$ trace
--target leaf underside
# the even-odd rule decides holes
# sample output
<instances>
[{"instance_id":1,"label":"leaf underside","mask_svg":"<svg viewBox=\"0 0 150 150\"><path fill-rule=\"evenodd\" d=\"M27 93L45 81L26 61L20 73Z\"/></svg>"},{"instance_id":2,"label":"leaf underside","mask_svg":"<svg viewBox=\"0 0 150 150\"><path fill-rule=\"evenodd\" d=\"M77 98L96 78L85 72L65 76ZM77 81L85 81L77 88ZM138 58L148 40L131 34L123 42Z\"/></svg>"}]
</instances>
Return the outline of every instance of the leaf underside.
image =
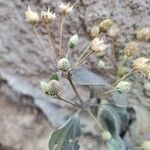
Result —
<instances>
[{"instance_id":1,"label":"leaf underside","mask_svg":"<svg viewBox=\"0 0 150 150\"><path fill-rule=\"evenodd\" d=\"M73 115L75 116L70 117L66 123L52 134L49 142L49 150L79 150L80 146L78 144L78 139L81 135L80 124L78 117L78 114Z\"/></svg>"},{"instance_id":2,"label":"leaf underside","mask_svg":"<svg viewBox=\"0 0 150 150\"><path fill-rule=\"evenodd\" d=\"M79 85L87 85L91 86L89 85L97 86L110 87L110 84L103 78L97 75L90 71L83 68L82 69L76 70L75 71L72 75L72 78L75 83Z\"/></svg>"}]
</instances>

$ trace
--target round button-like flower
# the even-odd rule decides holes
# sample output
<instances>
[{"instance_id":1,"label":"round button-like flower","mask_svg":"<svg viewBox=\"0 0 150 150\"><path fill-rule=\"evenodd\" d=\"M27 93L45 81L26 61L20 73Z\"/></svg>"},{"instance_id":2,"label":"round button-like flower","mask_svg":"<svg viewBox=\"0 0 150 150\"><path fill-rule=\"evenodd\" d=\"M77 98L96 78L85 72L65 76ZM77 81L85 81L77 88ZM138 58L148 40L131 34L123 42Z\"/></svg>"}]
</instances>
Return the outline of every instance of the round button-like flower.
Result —
<instances>
[{"instance_id":1,"label":"round button-like flower","mask_svg":"<svg viewBox=\"0 0 150 150\"><path fill-rule=\"evenodd\" d=\"M53 14L50 10L50 9L49 7L47 11L42 11L41 14L41 18L44 23L47 24L54 20L55 20L56 16L54 12Z\"/></svg>"},{"instance_id":2,"label":"round button-like flower","mask_svg":"<svg viewBox=\"0 0 150 150\"><path fill-rule=\"evenodd\" d=\"M130 91L131 87L131 83L126 81L122 81L120 82L116 85L116 87L117 91L121 94L122 93L126 93Z\"/></svg>"},{"instance_id":3,"label":"round button-like flower","mask_svg":"<svg viewBox=\"0 0 150 150\"><path fill-rule=\"evenodd\" d=\"M58 64L58 68L63 71L67 71L70 67L70 62L67 60L69 59L63 58L60 60L59 60Z\"/></svg>"},{"instance_id":4,"label":"round button-like flower","mask_svg":"<svg viewBox=\"0 0 150 150\"><path fill-rule=\"evenodd\" d=\"M72 11L73 7L74 6L70 6L69 2L68 4L64 4L62 3L59 5L60 13L65 16L67 15Z\"/></svg>"},{"instance_id":5,"label":"round button-like flower","mask_svg":"<svg viewBox=\"0 0 150 150\"><path fill-rule=\"evenodd\" d=\"M101 135L103 140L106 141L112 140L111 139L112 137L110 132L108 131L103 131Z\"/></svg>"},{"instance_id":6,"label":"round button-like flower","mask_svg":"<svg viewBox=\"0 0 150 150\"><path fill-rule=\"evenodd\" d=\"M108 31L113 24L113 21L110 19L106 19L102 21L99 26L101 30L105 32Z\"/></svg>"},{"instance_id":7,"label":"round button-like flower","mask_svg":"<svg viewBox=\"0 0 150 150\"><path fill-rule=\"evenodd\" d=\"M144 28L140 30L138 30L136 36L138 40L143 41L149 41L150 39L150 28L149 27L145 27L147 28Z\"/></svg>"},{"instance_id":8,"label":"round button-like flower","mask_svg":"<svg viewBox=\"0 0 150 150\"><path fill-rule=\"evenodd\" d=\"M44 81L41 81L40 84L42 90L45 94L48 93L48 83Z\"/></svg>"},{"instance_id":9,"label":"round button-like flower","mask_svg":"<svg viewBox=\"0 0 150 150\"><path fill-rule=\"evenodd\" d=\"M108 32L109 36L113 38L116 38L118 36L119 32L119 28L115 25L111 26L111 27Z\"/></svg>"},{"instance_id":10,"label":"round button-like flower","mask_svg":"<svg viewBox=\"0 0 150 150\"><path fill-rule=\"evenodd\" d=\"M28 8L26 12L25 13L26 19L30 24L34 25L39 21L39 17L37 13L37 12L31 10L30 6L28 6Z\"/></svg>"},{"instance_id":11,"label":"round button-like flower","mask_svg":"<svg viewBox=\"0 0 150 150\"><path fill-rule=\"evenodd\" d=\"M138 49L138 44L136 42L132 41L128 43L125 45L124 52L124 54L129 57L134 55Z\"/></svg>"},{"instance_id":12,"label":"round button-like flower","mask_svg":"<svg viewBox=\"0 0 150 150\"><path fill-rule=\"evenodd\" d=\"M57 95L60 90L60 85L58 81L56 80L51 80L48 84L48 91L47 91L50 96L54 96Z\"/></svg>"},{"instance_id":13,"label":"round button-like flower","mask_svg":"<svg viewBox=\"0 0 150 150\"><path fill-rule=\"evenodd\" d=\"M94 38L91 44L91 50L95 51L96 52L102 52L109 46L105 44L104 45L104 41L99 39L100 38Z\"/></svg>"},{"instance_id":14,"label":"round button-like flower","mask_svg":"<svg viewBox=\"0 0 150 150\"><path fill-rule=\"evenodd\" d=\"M140 57L136 59L133 63L133 69L134 69L138 71L144 75L145 76L149 78L150 78L150 59L144 57Z\"/></svg>"}]
</instances>

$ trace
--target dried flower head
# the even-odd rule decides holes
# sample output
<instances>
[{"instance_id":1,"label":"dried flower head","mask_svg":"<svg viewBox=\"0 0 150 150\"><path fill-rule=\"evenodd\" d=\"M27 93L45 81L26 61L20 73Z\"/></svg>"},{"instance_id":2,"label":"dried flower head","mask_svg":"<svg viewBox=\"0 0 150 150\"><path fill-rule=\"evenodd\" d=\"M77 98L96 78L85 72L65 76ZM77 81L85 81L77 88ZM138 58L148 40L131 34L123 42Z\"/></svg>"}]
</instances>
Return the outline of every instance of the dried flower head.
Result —
<instances>
[{"instance_id":1,"label":"dried flower head","mask_svg":"<svg viewBox=\"0 0 150 150\"><path fill-rule=\"evenodd\" d=\"M70 62L67 60L69 59L63 58L60 60L59 60L58 64L58 68L63 71L67 71L70 67Z\"/></svg>"},{"instance_id":2,"label":"dried flower head","mask_svg":"<svg viewBox=\"0 0 150 150\"><path fill-rule=\"evenodd\" d=\"M111 140L112 137L110 132L108 131L103 131L102 134L102 138L104 141L108 141Z\"/></svg>"},{"instance_id":3,"label":"dried flower head","mask_svg":"<svg viewBox=\"0 0 150 150\"><path fill-rule=\"evenodd\" d=\"M99 26L101 30L105 32L108 31L113 24L113 21L110 19L106 19L102 21Z\"/></svg>"},{"instance_id":4,"label":"dried flower head","mask_svg":"<svg viewBox=\"0 0 150 150\"><path fill-rule=\"evenodd\" d=\"M98 36L100 31L99 26L93 26L91 29L90 33L92 38L94 38Z\"/></svg>"},{"instance_id":5,"label":"dried flower head","mask_svg":"<svg viewBox=\"0 0 150 150\"><path fill-rule=\"evenodd\" d=\"M59 6L60 11L62 15L66 16L67 15L72 11L73 7L74 6L70 6L69 2L68 4L63 4L62 2Z\"/></svg>"},{"instance_id":6,"label":"dried flower head","mask_svg":"<svg viewBox=\"0 0 150 150\"><path fill-rule=\"evenodd\" d=\"M117 75L121 77L122 77L128 73L129 72L129 68L124 66L120 66L117 71Z\"/></svg>"},{"instance_id":7,"label":"dried flower head","mask_svg":"<svg viewBox=\"0 0 150 150\"><path fill-rule=\"evenodd\" d=\"M119 82L116 86L117 91L120 93L126 93L130 91L131 87L131 83L126 81L123 81Z\"/></svg>"},{"instance_id":8,"label":"dried flower head","mask_svg":"<svg viewBox=\"0 0 150 150\"><path fill-rule=\"evenodd\" d=\"M28 6L28 8L26 12L25 13L26 19L30 24L34 25L39 21L39 17L37 13L37 12L31 10L30 6Z\"/></svg>"},{"instance_id":9,"label":"dried flower head","mask_svg":"<svg viewBox=\"0 0 150 150\"><path fill-rule=\"evenodd\" d=\"M144 141L141 147L142 149L143 150L150 150L150 141Z\"/></svg>"},{"instance_id":10,"label":"dried flower head","mask_svg":"<svg viewBox=\"0 0 150 150\"><path fill-rule=\"evenodd\" d=\"M53 14L50 10L50 9L49 7L47 11L42 11L41 14L41 18L44 23L47 24L54 20L55 20L56 16L54 12Z\"/></svg>"},{"instance_id":11,"label":"dried flower head","mask_svg":"<svg viewBox=\"0 0 150 150\"><path fill-rule=\"evenodd\" d=\"M91 44L91 49L96 52L102 52L109 46L105 44L104 45L104 41L99 39L100 38L94 38Z\"/></svg>"},{"instance_id":12,"label":"dried flower head","mask_svg":"<svg viewBox=\"0 0 150 150\"><path fill-rule=\"evenodd\" d=\"M149 41L150 39L150 28L146 27L148 28L144 28L142 29L137 31L136 36L138 40L143 41Z\"/></svg>"},{"instance_id":13,"label":"dried flower head","mask_svg":"<svg viewBox=\"0 0 150 150\"><path fill-rule=\"evenodd\" d=\"M137 70L138 71L144 75L145 76L149 78L150 78L150 59L143 57L139 57L141 58L137 58L133 63L133 69Z\"/></svg>"},{"instance_id":14,"label":"dried flower head","mask_svg":"<svg viewBox=\"0 0 150 150\"><path fill-rule=\"evenodd\" d=\"M118 36L119 32L119 28L115 25L111 26L111 27L108 32L109 36L113 38L116 38Z\"/></svg>"},{"instance_id":15,"label":"dried flower head","mask_svg":"<svg viewBox=\"0 0 150 150\"><path fill-rule=\"evenodd\" d=\"M134 55L138 49L138 45L137 42L133 41L130 42L125 45L124 52L124 54L129 57Z\"/></svg>"}]
</instances>

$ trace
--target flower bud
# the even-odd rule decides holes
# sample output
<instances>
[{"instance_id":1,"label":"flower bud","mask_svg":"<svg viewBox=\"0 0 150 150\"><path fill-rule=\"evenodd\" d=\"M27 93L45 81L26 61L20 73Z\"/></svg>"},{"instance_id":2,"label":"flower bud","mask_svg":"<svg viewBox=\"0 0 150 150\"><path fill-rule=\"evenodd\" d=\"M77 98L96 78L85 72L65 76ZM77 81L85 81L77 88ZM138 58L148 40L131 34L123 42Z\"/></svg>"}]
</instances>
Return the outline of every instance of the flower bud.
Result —
<instances>
[{"instance_id":1,"label":"flower bud","mask_svg":"<svg viewBox=\"0 0 150 150\"><path fill-rule=\"evenodd\" d=\"M134 55L138 49L138 44L136 42L132 41L128 43L125 45L124 52L124 54L129 57Z\"/></svg>"},{"instance_id":2,"label":"flower bud","mask_svg":"<svg viewBox=\"0 0 150 150\"><path fill-rule=\"evenodd\" d=\"M113 24L113 21L110 19L106 19L102 21L99 26L102 31L104 32L108 31Z\"/></svg>"},{"instance_id":3,"label":"flower bud","mask_svg":"<svg viewBox=\"0 0 150 150\"><path fill-rule=\"evenodd\" d=\"M146 91L150 91L150 82L146 83L144 85L144 90Z\"/></svg>"},{"instance_id":4,"label":"flower bud","mask_svg":"<svg viewBox=\"0 0 150 150\"><path fill-rule=\"evenodd\" d=\"M48 83L44 81L41 81L40 84L41 88L44 93L47 93L48 91Z\"/></svg>"},{"instance_id":5,"label":"flower bud","mask_svg":"<svg viewBox=\"0 0 150 150\"><path fill-rule=\"evenodd\" d=\"M144 28L138 31L137 30L136 36L138 40L143 41L149 41L150 39L150 28L146 27L148 28Z\"/></svg>"},{"instance_id":6,"label":"flower bud","mask_svg":"<svg viewBox=\"0 0 150 150\"><path fill-rule=\"evenodd\" d=\"M112 137L109 131L103 131L102 134L102 138L104 141L108 141L111 140Z\"/></svg>"},{"instance_id":7,"label":"flower bud","mask_svg":"<svg viewBox=\"0 0 150 150\"><path fill-rule=\"evenodd\" d=\"M73 35L69 40L69 47L72 48L74 48L77 44L78 46L78 39L79 39L77 34Z\"/></svg>"},{"instance_id":8,"label":"flower bud","mask_svg":"<svg viewBox=\"0 0 150 150\"><path fill-rule=\"evenodd\" d=\"M63 71L67 71L70 67L70 62L67 60L69 59L63 58L60 60L59 60L58 64L58 68Z\"/></svg>"},{"instance_id":9,"label":"flower bud","mask_svg":"<svg viewBox=\"0 0 150 150\"><path fill-rule=\"evenodd\" d=\"M60 90L60 85L58 81L56 80L51 80L48 84L48 91L47 91L50 96L54 96L57 95Z\"/></svg>"},{"instance_id":10,"label":"flower bud","mask_svg":"<svg viewBox=\"0 0 150 150\"><path fill-rule=\"evenodd\" d=\"M102 60L100 60L97 65L98 69L102 69L105 68L105 62Z\"/></svg>"},{"instance_id":11,"label":"flower bud","mask_svg":"<svg viewBox=\"0 0 150 150\"><path fill-rule=\"evenodd\" d=\"M26 19L30 24L34 25L39 21L39 17L37 13L37 12L32 11L30 7L29 5L28 8L26 12L25 11Z\"/></svg>"},{"instance_id":12,"label":"flower bud","mask_svg":"<svg viewBox=\"0 0 150 150\"><path fill-rule=\"evenodd\" d=\"M144 141L141 147L142 149L143 150L150 150L150 141Z\"/></svg>"},{"instance_id":13,"label":"flower bud","mask_svg":"<svg viewBox=\"0 0 150 150\"><path fill-rule=\"evenodd\" d=\"M131 87L131 83L126 81L122 81L120 82L116 85L116 87L117 91L121 94L122 93L126 93L130 91Z\"/></svg>"},{"instance_id":14,"label":"flower bud","mask_svg":"<svg viewBox=\"0 0 150 150\"><path fill-rule=\"evenodd\" d=\"M56 17L54 12L53 14L48 7L47 13L46 11L42 11L41 14L41 18L44 23L47 24L54 20L55 20Z\"/></svg>"},{"instance_id":15,"label":"flower bud","mask_svg":"<svg viewBox=\"0 0 150 150\"><path fill-rule=\"evenodd\" d=\"M99 26L96 26L92 27L92 28L90 33L92 38L94 38L98 36L100 31Z\"/></svg>"},{"instance_id":16,"label":"flower bud","mask_svg":"<svg viewBox=\"0 0 150 150\"><path fill-rule=\"evenodd\" d=\"M68 2L68 4L64 4L62 3L59 5L60 13L65 16L69 14L71 12L73 8L73 6L70 6Z\"/></svg>"}]
</instances>

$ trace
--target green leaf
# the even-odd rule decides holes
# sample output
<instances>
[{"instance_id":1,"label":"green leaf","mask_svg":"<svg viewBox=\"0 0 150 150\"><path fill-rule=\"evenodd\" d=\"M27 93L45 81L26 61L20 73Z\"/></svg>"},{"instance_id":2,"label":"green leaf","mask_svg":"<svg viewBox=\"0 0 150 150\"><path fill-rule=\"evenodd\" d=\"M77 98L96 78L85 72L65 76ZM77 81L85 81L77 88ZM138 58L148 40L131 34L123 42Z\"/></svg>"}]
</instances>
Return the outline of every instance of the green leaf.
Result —
<instances>
[{"instance_id":1,"label":"green leaf","mask_svg":"<svg viewBox=\"0 0 150 150\"><path fill-rule=\"evenodd\" d=\"M78 113L76 114L68 119L68 120L65 124L54 132L53 133L51 136L49 143L49 150L79 150L80 146L78 144L78 139L81 135L80 124L78 116Z\"/></svg>"},{"instance_id":2,"label":"green leaf","mask_svg":"<svg viewBox=\"0 0 150 150\"><path fill-rule=\"evenodd\" d=\"M57 80L58 82L59 78L57 74L55 74L51 76L50 80Z\"/></svg>"},{"instance_id":3,"label":"green leaf","mask_svg":"<svg viewBox=\"0 0 150 150\"><path fill-rule=\"evenodd\" d=\"M119 137L115 139L113 138L109 141L107 143L108 150L126 150L126 147L124 141L120 138Z\"/></svg>"},{"instance_id":4,"label":"green leaf","mask_svg":"<svg viewBox=\"0 0 150 150\"><path fill-rule=\"evenodd\" d=\"M103 78L97 75L90 71L83 68L83 69L76 70L72 75L72 78L75 83L81 85L87 85L91 86L89 85L97 86L101 86L110 87L110 84Z\"/></svg>"},{"instance_id":5,"label":"green leaf","mask_svg":"<svg viewBox=\"0 0 150 150\"><path fill-rule=\"evenodd\" d=\"M120 133L125 130L128 123L127 114L126 108L120 107L113 105L109 104L105 104L100 106L98 115L100 118L102 124L104 128L110 132L114 138L119 137Z\"/></svg>"}]
</instances>

